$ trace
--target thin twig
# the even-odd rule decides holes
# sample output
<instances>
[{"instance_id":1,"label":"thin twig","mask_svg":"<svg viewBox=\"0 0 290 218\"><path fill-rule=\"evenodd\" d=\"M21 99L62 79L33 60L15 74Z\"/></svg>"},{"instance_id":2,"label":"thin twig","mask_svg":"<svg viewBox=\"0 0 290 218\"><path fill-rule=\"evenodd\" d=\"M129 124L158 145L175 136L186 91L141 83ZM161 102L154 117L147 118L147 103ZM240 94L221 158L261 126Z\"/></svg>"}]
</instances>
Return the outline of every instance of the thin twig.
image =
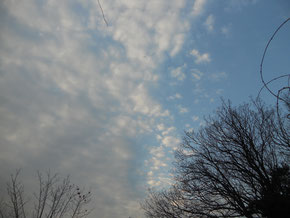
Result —
<instances>
[{"instance_id":1,"label":"thin twig","mask_svg":"<svg viewBox=\"0 0 290 218\"><path fill-rule=\"evenodd\" d=\"M279 97L280 93L284 90L287 90L287 88L289 92L290 88L288 85L288 87L284 87L279 90L277 95L278 97L277 96L276 109L277 115L280 128L281 128L281 132L282 134L287 136L289 139L289 135L288 135L286 130L283 127L283 125L280 113L279 106ZM286 117L289 119L289 115L288 113Z\"/></svg>"},{"instance_id":2,"label":"thin twig","mask_svg":"<svg viewBox=\"0 0 290 218\"><path fill-rule=\"evenodd\" d=\"M100 8L102 13L103 19L107 26L108 26L108 23L105 17L101 4L99 0L98 0L98 4Z\"/></svg>"}]
</instances>

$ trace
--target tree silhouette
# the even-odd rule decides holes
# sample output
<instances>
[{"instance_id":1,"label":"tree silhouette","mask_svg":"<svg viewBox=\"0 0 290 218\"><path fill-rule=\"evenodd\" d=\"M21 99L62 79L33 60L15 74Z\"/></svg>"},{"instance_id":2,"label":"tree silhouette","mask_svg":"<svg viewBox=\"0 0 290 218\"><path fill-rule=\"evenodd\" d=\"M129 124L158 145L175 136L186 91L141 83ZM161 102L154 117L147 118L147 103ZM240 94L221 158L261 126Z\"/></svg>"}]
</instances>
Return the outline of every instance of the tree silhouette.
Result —
<instances>
[{"instance_id":1,"label":"tree silhouette","mask_svg":"<svg viewBox=\"0 0 290 218\"><path fill-rule=\"evenodd\" d=\"M12 174L10 180L7 184L7 191L8 197L1 202L0 207L0 217L3 218L11 217L16 218L24 218L28 217L39 218L55 218L68 217L75 218L86 217L91 211L87 207L91 199L91 192L88 192L71 183L69 177L62 178L57 174L52 175L49 171L45 176L39 172L37 173L39 186L37 191L34 195L34 208L28 208L27 205L29 203L24 193L24 186L19 180L20 170L17 170L15 174Z\"/></svg>"},{"instance_id":2,"label":"tree silhouette","mask_svg":"<svg viewBox=\"0 0 290 218\"><path fill-rule=\"evenodd\" d=\"M289 129L285 123L288 119L283 120L279 119L274 109L267 107L259 101L255 101L250 104L244 104L238 107L233 107L230 102L224 102L214 115L205 119L205 125L197 132L186 132L182 143L175 153L175 183L169 190L157 191L151 191L148 197L141 205L147 217L287 217L290 213L290 201L289 140ZM286 132L282 131L281 124Z\"/></svg>"},{"instance_id":3,"label":"tree silhouette","mask_svg":"<svg viewBox=\"0 0 290 218\"><path fill-rule=\"evenodd\" d=\"M260 90L256 101L233 108L230 103L223 103L214 115L205 120L205 125L197 132L185 132L185 136L179 150L175 152L175 183L167 190L158 191L150 190L147 198L141 205L147 217L251 217L288 217L290 213L290 172L289 168L290 154L289 129L290 91L290 74L276 76L266 83L263 73L263 64L269 45L279 31L290 19L288 17L275 31L265 46L260 65L260 75L263 86ZM268 108L259 100L259 96L264 87L276 100L276 108ZM287 85L279 89L276 93L270 89L269 84L283 78L288 78ZM279 104L281 100L287 111L283 113Z\"/></svg>"}]
</instances>

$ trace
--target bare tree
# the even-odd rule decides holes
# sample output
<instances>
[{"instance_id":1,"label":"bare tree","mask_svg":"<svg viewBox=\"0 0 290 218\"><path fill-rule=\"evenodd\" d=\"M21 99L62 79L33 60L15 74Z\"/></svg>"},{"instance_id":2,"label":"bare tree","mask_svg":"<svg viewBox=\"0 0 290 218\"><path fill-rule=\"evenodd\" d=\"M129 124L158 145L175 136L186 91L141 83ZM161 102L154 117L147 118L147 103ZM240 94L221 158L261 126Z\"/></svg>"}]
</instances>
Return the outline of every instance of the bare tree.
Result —
<instances>
[{"instance_id":1,"label":"bare tree","mask_svg":"<svg viewBox=\"0 0 290 218\"><path fill-rule=\"evenodd\" d=\"M92 211L87 208L91 198L91 192L86 192L70 182L70 178L67 176L66 178L62 178L57 174L52 175L49 171L44 177L41 172L37 172L39 187L38 191L33 194L34 204L34 208L26 208L28 201L24 194L24 186L19 180L20 169L16 171L16 173L11 175L10 182L7 183L7 192L8 198L0 203L0 217L26 218L28 215L27 210L31 211L29 217L38 218L56 218L67 217L76 218L85 217Z\"/></svg>"},{"instance_id":2,"label":"bare tree","mask_svg":"<svg viewBox=\"0 0 290 218\"><path fill-rule=\"evenodd\" d=\"M183 203L182 194L181 196L180 190L174 186L167 190L163 190L158 192L155 190L150 189L148 199L145 200L141 205L142 208L145 209L145 215L148 217L153 218L157 217L172 218L178 217L179 218L183 217L186 212L182 207Z\"/></svg>"},{"instance_id":3,"label":"bare tree","mask_svg":"<svg viewBox=\"0 0 290 218\"><path fill-rule=\"evenodd\" d=\"M151 192L142 205L147 217L274 217L287 217L290 213L290 183L289 156L284 153L289 151L289 127L276 116L275 109L268 108L257 100L251 104L245 104L235 108L229 103L223 103L214 115L205 120L205 125L197 132L186 132L183 141L175 155L175 183L169 191ZM283 128L288 134L281 132L281 124ZM284 122L290 122L286 118Z\"/></svg>"},{"instance_id":4,"label":"bare tree","mask_svg":"<svg viewBox=\"0 0 290 218\"><path fill-rule=\"evenodd\" d=\"M263 84L263 85L259 92L257 97L259 98L259 96L264 88L273 96L276 98L276 111L278 116L279 122L282 119L279 111L280 105L279 103L282 102L287 106L288 112L286 115L287 119L290 119L290 90L290 73L286 74L277 76L271 79L270 81L266 82L264 76L263 70L263 66L267 52L268 49L272 41L278 33L282 27L283 27L287 24L286 23L290 21L290 18L287 18L284 22L280 24L280 25L274 32L268 41L265 47L260 64L260 77ZM279 90L275 91L270 88L269 85L273 82L282 79L287 79L285 85L279 88ZM287 134L283 128L282 124L281 126L281 130L283 134Z\"/></svg>"}]
</instances>

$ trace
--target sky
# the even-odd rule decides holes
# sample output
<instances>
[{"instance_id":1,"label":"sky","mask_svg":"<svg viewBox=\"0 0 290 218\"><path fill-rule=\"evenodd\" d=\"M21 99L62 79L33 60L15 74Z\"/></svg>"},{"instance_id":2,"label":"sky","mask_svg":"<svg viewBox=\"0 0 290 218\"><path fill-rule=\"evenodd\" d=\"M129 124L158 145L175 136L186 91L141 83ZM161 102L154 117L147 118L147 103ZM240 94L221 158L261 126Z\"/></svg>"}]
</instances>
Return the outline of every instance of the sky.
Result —
<instances>
[{"instance_id":1,"label":"sky","mask_svg":"<svg viewBox=\"0 0 290 218\"><path fill-rule=\"evenodd\" d=\"M6 191L5 186L10 174L21 168L21 177L27 193L33 193L36 183L36 171L51 171L64 175L70 175L72 182L90 188L93 194L93 212L90 217L109 218L144 217L139 204L145 197L148 188L165 188L172 183L171 169L175 151L181 142L184 131L196 130L204 124L203 118L211 114L221 104L221 98L231 100L235 106L256 97L262 85L259 73L260 61L267 42L277 27L290 16L290 1L284 0L115 0L93 0L0 0L0 191L1 195ZM286 23L271 43L264 62L265 82L282 74L289 74L290 34L290 23ZM266 103L275 104L275 99L264 90L260 95ZM276 91L285 84L285 80L277 80L269 86Z\"/></svg>"}]
</instances>

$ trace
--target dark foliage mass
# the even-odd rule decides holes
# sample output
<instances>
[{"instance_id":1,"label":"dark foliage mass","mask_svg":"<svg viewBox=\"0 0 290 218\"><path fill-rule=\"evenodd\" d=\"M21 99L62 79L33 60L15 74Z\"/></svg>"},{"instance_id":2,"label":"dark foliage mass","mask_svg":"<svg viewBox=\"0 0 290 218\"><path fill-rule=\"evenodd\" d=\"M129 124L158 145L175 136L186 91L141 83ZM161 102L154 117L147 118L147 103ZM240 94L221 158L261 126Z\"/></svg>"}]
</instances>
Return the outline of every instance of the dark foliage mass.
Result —
<instances>
[{"instance_id":1,"label":"dark foliage mass","mask_svg":"<svg viewBox=\"0 0 290 218\"><path fill-rule=\"evenodd\" d=\"M175 155L175 184L167 190L159 191L150 191L148 198L143 202L142 206L147 217L275 217L287 217L290 213L290 182L289 159L290 146L289 137L289 119L281 113L277 116L276 110L267 107L259 101L255 101L250 104L245 104L235 108L229 103L223 103L216 113L205 120L205 125L197 132L186 132L183 142Z\"/></svg>"}]
</instances>

